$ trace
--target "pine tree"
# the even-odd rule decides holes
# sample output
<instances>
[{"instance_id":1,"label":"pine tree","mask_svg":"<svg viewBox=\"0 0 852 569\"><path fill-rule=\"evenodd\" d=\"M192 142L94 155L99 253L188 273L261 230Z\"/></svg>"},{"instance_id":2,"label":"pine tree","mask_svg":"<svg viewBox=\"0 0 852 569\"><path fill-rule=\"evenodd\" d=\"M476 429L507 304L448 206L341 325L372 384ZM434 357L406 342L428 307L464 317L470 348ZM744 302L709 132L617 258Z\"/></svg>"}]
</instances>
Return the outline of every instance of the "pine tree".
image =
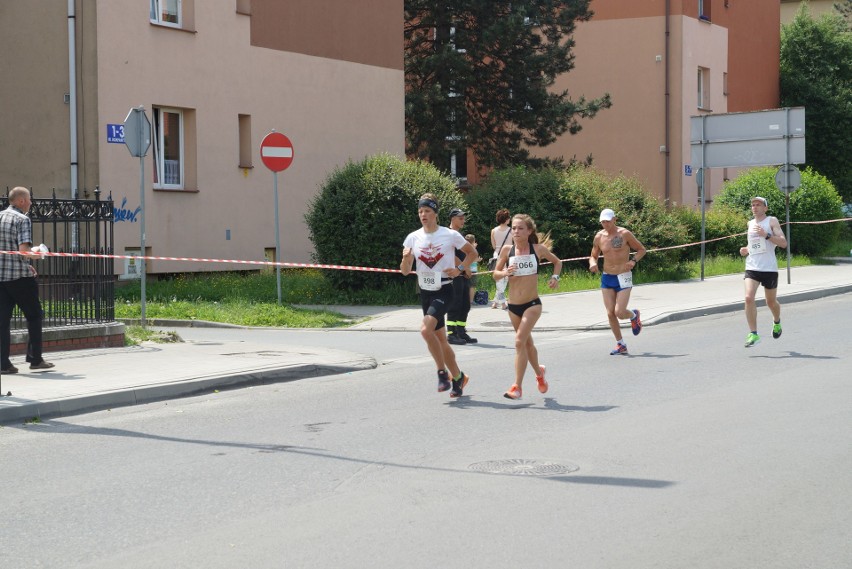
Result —
<instances>
[{"instance_id":1,"label":"pine tree","mask_svg":"<svg viewBox=\"0 0 852 569\"><path fill-rule=\"evenodd\" d=\"M574 68L573 38L576 22L587 21L594 15L589 9L590 0L557 1L553 0L405 0L405 30L406 126L409 152L447 170L451 153L471 148L480 165L497 167L541 161L532 157L527 147L544 147L566 132L575 133L582 129L580 119L594 117L598 111L611 106L609 94L588 101L585 96L573 101L567 90L556 91L552 89L557 77Z\"/></svg>"},{"instance_id":2,"label":"pine tree","mask_svg":"<svg viewBox=\"0 0 852 569\"><path fill-rule=\"evenodd\" d=\"M842 0L842 2L838 2L834 4L834 8L843 16L848 24L852 24L852 0Z\"/></svg>"}]
</instances>

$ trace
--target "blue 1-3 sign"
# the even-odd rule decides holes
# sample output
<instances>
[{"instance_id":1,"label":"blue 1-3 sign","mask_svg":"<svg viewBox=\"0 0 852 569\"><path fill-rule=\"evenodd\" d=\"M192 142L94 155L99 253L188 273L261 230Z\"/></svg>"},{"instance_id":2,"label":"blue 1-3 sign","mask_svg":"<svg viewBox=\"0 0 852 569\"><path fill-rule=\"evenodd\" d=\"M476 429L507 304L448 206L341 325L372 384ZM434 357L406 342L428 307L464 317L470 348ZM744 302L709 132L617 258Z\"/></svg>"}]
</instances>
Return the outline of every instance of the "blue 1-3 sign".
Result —
<instances>
[{"instance_id":1,"label":"blue 1-3 sign","mask_svg":"<svg viewBox=\"0 0 852 569\"><path fill-rule=\"evenodd\" d=\"M124 136L124 124L107 124L107 143L116 143L123 144L125 143Z\"/></svg>"}]
</instances>

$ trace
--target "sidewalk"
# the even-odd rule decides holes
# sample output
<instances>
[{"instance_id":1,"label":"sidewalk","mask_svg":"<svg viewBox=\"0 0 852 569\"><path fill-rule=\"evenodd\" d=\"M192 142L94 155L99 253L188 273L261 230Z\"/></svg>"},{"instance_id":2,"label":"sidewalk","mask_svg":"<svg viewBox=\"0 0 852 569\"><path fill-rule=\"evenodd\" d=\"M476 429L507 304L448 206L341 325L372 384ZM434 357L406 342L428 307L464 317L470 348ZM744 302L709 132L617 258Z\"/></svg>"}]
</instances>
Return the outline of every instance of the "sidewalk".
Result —
<instances>
[{"instance_id":1,"label":"sidewalk","mask_svg":"<svg viewBox=\"0 0 852 569\"><path fill-rule=\"evenodd\" d=\"M12 358L20 373L0 377L0 424L26 420L59 416L179 397L227 387L258 385L376 368L377 363L371 357L343 350L287 345L275 350L247 348L236 327L233 342L192 342L165 344L146 343L140 346L49 353L47 358L58 365L52 370L33 372L18 358ZM644 326L713 314L743 310L742 274L736 274L682 282L638 285L633 289L630 305L640 308ZM543 312L536 330L584 330L609 328L599 290L548 295L543 298ZM852 263L840 263L833 266L800 267L791 269L791 284L787 284L786 267L779 272L779 300L784 304L852 292ZM370 318L348 329L359 331L418 331L422 313L419 307L339 307L328 307L343 314ZM468 321L468 331L512 331L506 311L478 306L471 310ZM758 305L764 304L759 290Z\"/></svg>"}]
</instances>

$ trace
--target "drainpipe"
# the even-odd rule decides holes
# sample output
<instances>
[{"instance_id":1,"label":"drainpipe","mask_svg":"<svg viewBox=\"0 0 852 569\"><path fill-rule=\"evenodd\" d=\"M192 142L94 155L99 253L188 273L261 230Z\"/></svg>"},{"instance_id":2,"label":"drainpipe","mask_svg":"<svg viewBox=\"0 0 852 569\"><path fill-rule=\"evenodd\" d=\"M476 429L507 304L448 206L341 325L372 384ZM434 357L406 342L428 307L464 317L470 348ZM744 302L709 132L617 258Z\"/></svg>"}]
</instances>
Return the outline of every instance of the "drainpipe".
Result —
<instances>
[{"instance_id":1,"label":"drainpipe","mask_svg":"<svg viewBox=\"0 0 852 569\"><path fill-rule=\"evenodd\" d=\"M665 116L664 120L665 136L665 182L664 195L666 207L670 207L670 132L670 69L669 57L670 51L670 0L666 0L665 5L665 49L664 62L665 68Z\"/></svg>"},{"instance_id":2,"label":"drainpipe","mask_svg":"<svg viewBox=\"0 0 852 569\"><path fill-rule=\"evenodd\" d=\"M77 88L76 69L76 17L75 0L68 0L68 45L69 67L69 103L70 125L70 178L71 198L76 200L78 196L78 149L76 92ZM76 250L78 242L78 228L75 224L72 228L72 250Z\"/></svg>"}]
</instances>

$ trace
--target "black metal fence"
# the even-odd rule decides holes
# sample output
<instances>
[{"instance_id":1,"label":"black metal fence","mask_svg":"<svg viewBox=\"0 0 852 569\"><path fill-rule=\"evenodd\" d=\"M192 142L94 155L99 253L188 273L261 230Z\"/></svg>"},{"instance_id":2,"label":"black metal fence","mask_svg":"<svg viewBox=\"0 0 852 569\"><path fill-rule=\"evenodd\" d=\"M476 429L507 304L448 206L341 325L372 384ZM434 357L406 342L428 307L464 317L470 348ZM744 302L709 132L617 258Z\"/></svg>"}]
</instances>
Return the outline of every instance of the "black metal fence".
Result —
<instances>
[{"instance_id":1,"label":"black metal fence","mask_svg":"<svg viewBox=\"0 0 852 569\"><path fill-rule=\"evenodd\" d=\"M113 258L71 257L47 256L43 259L33 261L38 277L40 298L45 315L44 327L73 326L114 321L114 295L116 278ZM109 255L113 254L114 233L113 229L114 213L112 200L100 200L100 190L95 190L95 200L56 199L55 192L52 198L42 199L33 196L30 216L33 227L33 245L46 244L50 252ZM11 328L26 328L26 323L20 311L16 309ZM0 209L8 208L8 195L0 198Z\"/></svg>"}]
</instances>

